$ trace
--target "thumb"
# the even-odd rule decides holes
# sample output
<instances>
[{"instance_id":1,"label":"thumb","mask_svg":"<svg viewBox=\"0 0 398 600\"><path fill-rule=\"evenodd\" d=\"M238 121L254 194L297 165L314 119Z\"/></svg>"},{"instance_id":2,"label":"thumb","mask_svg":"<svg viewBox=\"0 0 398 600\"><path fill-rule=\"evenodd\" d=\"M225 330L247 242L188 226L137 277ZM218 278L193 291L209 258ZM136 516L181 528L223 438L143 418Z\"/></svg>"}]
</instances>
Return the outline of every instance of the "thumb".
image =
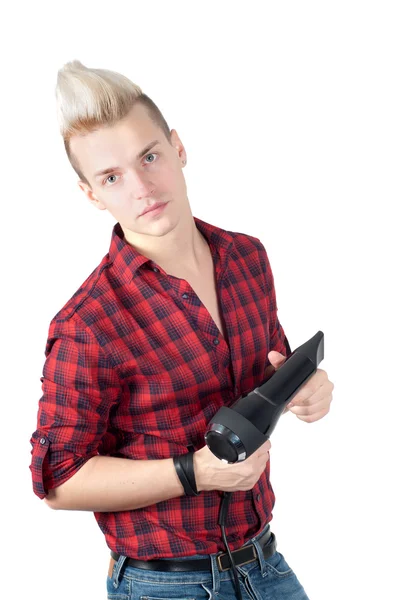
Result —
<instances>
[{"instance_id":1,"label":"thumb","mask_svg":"<svg viewBox=\"0 0 398 600\"><path fill-rule=\"evenodd\" d=\"M286 359L286 356L285 356L279 352L275 351L270 351L268 354L268 358L270 362L275 369L276 370L280 367L282 366Z\"/></svg>"}]
</instances>

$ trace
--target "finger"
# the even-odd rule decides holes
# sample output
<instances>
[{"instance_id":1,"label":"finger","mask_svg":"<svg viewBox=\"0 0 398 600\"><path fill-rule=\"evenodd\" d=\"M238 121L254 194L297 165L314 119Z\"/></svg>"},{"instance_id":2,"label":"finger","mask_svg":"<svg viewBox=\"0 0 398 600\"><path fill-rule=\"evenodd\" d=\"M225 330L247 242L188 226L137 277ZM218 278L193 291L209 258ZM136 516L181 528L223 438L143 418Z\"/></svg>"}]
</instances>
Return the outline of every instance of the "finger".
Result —
<instances>
[{"instance_id":1,"label":"finger","mask_svg":"<svg viewBox=\"0 0 398 600\"><path fill-rule=\"evenodd\" d=\"M289 410L298 416L309 416L320 412L329 407L333 398L331 393L329 396L322 397L316 402L317 398L313 399L305 405L295 405Z\"/></svg>"},{"instance_id":2,"label":"finger","mask_svg":"<svg viewBox=\"0 0 398 600\"><path fill-rule=\"evenodd\" d=\"M306 391L303 389L298 392L295 397L293 397L289 406L308 406L315 405L320 402L323 398L332 396L331 395L334 387L332 383L328 381L325 385L323 385L318 388L312 393L309 392L308 389Z\"/></svg>"},{"instance_id":3,"label":"finger","mask_svg":"<svg viewBox=\"0 0 398 600\"><path fill-rule=\"evenodd\" d=\"M261 447L261 451L257 451L254 455L251 456L255 456L257 460L261 462L269 456L269 449Z\"/></svg>"},{"instance_id":4,"label":"finger","mask_svg":"<svg viewBox=\"0 0 398 600\"><path fill-rule=\"evenodd\" d=\"M331 394L334 388L334 384L328 380L323 384L314 388L309 387L308 384L302 387L292 399L290 404L302 406L315 404L319 402L321 398L327 396Z\"/></svg>"},{"instance_id":5,"label":"finger","mask_svg":"<svg viewBox=\"0 0 398 600\"><path fill-rule=\"evenodd\" d=\"M262 454L258 457L258 462L261 464L266 464L267 460L268 461L270 454L268 451Z\"/></svg>"},{"instance_id":6,"label":"finger","mask_svg":"<svg viewBox=\"0 0 398 600\"><path fill-rule=\"evenodd\" d=\"M305 422L310 423L314 422L321 419L322 418L330 411L330 406L327 407L327 408L320 412L307 416L303 416L297 415L297 418Z\"/></svg>"}]
</instances>

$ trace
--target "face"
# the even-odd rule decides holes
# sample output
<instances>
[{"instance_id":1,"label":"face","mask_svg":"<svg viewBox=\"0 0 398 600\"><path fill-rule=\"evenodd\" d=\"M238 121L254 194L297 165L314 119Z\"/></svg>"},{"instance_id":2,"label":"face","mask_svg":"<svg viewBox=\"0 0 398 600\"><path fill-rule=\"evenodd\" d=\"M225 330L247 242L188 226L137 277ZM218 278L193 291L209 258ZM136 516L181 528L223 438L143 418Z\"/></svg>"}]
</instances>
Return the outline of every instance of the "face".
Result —
<instances>
[{"instance_id":1,"label":"face","mask_svg":"<svg viewBox=\"0 0 398 600\"><path fill-rule=\"evenodd\" d=\"M79 185L93 205L101 210L108 210L124 229L139 234L161 236L175 227L181 218L190 215L185 179L182 172L182 161L186 159L185 150L175 130L171 131L171 144L167 139L162 130L149 118L146 107L136 104L127 117L112 127L104 127L85 136L75 136L71 138L70 147L91 187L79 180ZM143 210L157 202L167 203L161 210L142 215ZM106 169L107 173L98 173ZM148 149L153 142L158 142Z\"/></svg>"}]
</instances>

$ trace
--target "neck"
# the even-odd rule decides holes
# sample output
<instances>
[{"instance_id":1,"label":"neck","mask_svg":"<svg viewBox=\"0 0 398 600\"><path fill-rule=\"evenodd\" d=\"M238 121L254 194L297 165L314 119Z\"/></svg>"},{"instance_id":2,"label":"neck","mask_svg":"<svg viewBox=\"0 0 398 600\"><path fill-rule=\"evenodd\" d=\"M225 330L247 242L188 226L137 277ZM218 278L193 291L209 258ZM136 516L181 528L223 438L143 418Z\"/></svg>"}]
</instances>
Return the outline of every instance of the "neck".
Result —
<instances>
[{"instance_id":1,"label":"neck","mask_svg":"<svg viewBox=\"0 0 398 600\"><path fill-rule=\"evenodd\" d=\"M209 247L205 238L197 228L191 212L189 212L185 218L181 217L176 226L172 229L162 236L149 236L136 233L122 227L124 234L125 240L144 256L153 261L170 274L174 271L183 271L195 274L199 274L204 261L207 259L209 252Z\"/></svg>"}]
</instances>

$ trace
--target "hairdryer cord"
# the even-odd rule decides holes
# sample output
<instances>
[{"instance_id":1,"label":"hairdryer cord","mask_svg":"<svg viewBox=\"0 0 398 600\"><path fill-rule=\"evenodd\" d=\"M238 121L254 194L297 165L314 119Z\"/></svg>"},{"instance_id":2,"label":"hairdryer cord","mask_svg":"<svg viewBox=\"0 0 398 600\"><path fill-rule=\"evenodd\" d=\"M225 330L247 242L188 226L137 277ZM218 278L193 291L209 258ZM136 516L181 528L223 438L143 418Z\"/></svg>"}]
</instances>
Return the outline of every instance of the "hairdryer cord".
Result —
<instances>
[{"instance_id":1,"label":"hairdryer cord","mask_svg":"<svg viewBox=\"0 0 398 600\"><path fill-rule=\"evenodd\" d=\"M236 592L238 600L242 600L242 598L236 566L230 549L228 543L225 530L226 519L232 493L230 492L223 492L223 497L221 503L218 523L221 527L222 536L224 544L226 548L232 568L233 572Z\"/></svg>"}]
</instances>

